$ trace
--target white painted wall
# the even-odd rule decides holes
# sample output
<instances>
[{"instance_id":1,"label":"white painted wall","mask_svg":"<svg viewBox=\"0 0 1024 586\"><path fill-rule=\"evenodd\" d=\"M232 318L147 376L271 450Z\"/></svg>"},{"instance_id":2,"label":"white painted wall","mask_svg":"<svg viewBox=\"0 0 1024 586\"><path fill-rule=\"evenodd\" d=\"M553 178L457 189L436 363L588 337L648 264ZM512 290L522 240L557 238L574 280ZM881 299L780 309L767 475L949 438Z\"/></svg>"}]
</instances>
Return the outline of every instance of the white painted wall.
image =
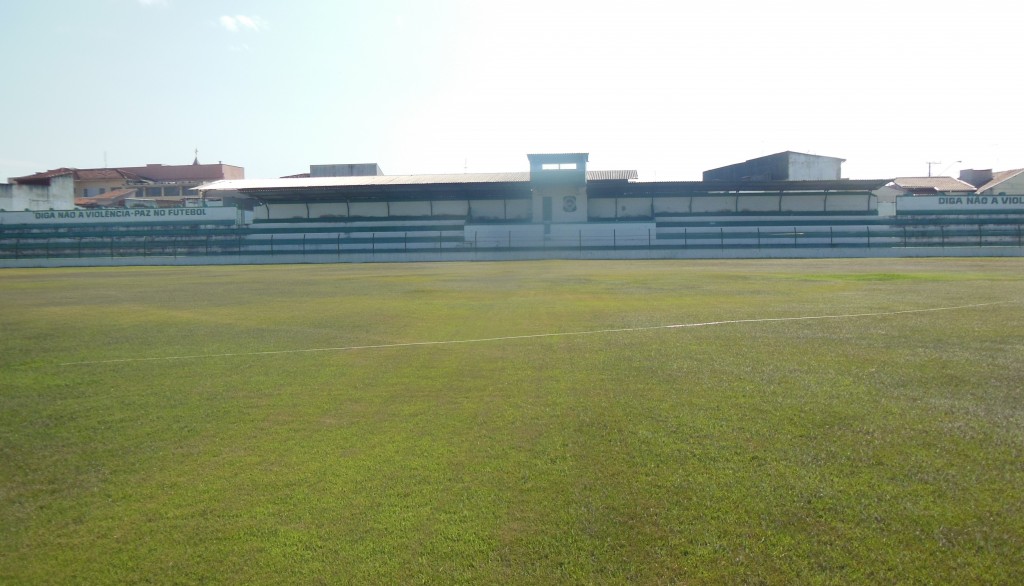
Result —
<instances>
[{"instance_id":1,"label":"white painted wall","mask_svg":"<svg viewBox=\"0 0 1024 586\"><path fill-rule=\"evenodd\" d=\"M980 195L997 195L1001 194L1012 195L1024 195L1024 173L1010 179L999 184L993 188L985 191Z\"/></svg>"},{"instance_id":2,"label":"white painted wall","mask_svg":"<svg viewBox=\"0 0 1024 586\"><path fill-rule=\"evenodd\" d=\"M585 186L561 185L537 187L533 190L533 204L532 208L534 222L543 222L543 202L545 198L551 198L551 223L582 223L588 221L588 199Z\"/></svg>"},{"instance_id":3,"label":"white painted wall","mask_svg":"<svg viewBox=\"0 0 1024 586\"><path fill-rule=\"evenodd\" d=\"M471 218L479 220L505 220L505 208L504 201L500 200L473 200L469 202Z\"/></svg>"},{"instance_id":4,"label":"white painted wall","mask_svg":"<svg viewBox=\"0 0 1024 586\"><path fill-rule=\"evenodd\" d=\"M179 223L186 222L199 225L209 222L218 222L229 220L242 224L248 219L233 207L218 207L200 208L150 208L128 209L120 208L88 210L45 210L26 212L0 212L0 225L19 226L52 226L58 228L96 224L129 226L142 222L146 224L163 223Z\"/></svg>"},{"instance_id":5,"label":"white painted wall","mask_svg":"<svg viewBox=\"0 0 1024 586\"><path fill-rule=\"evenodd\" d=\"M824 212L826 195L781 195L781 211L786 212Z\"/></svg>"},{"instance_id":6,"label":"white painted wall","mask_svg":"<svg viewBox=\"0 0 1024 586\"><path fill-rule=\"evenodd\" d=\"M0 184L0 210L9 211L19 211L70 210L74 209L74 191L73 176L69 174L51 178L49 186L6 184Z\"/></svg>"},{"instance_id":7,"label":"white painted wall","mask_svg":"<svg viewBox=\"0 0 1024 586\"><path fill-rule=\"evenodd\" d=\"M660 197L654 199L654 211L656 215L661 214L683 214L688 213L691 200L691 197Z\"/></svg>"},{"instance_id":8,"label":"white painted wall","mask_svg":"<svg viewBox=\"0 0 1024 586\"><path fill-rule=\"evenodd\" d=\"M588 201L588 219L592 221L611 220L615 219L616 199L607 199L601 198Z\"/></svg>"},{"instance_id":9,"label":"white painted wall","mask_svg":"<svg viewBox=\"0 0 1024 586\"><path fill-rule=\"evenodd\" d=\"M16 209L14 206L14 193L13 191L14 185L0 183L0 210L9 211Z\"/></svg>"},{"instance_id":10,"label":"white painted wall","mask_svg":"<svg viewBox=\"0 0 1024 586\"><path fill-rule=\"evenodd\" d=\"M273 203L263 207L268 208L268 219L274 220L289 219L307 219L307 208L305 204L285 204Z\"/></svg>"},{"instance_id":11,"label":"white painted wall","mask_svg":"<svg viewBox=\"0 0 1024 586\"><path fill-rule=\"evenodd\" d=\"M446 201L442 202L414 201L412 202L392 202L388 204L380 202L354 202L350 204L343 202L319 203L309 203L309 217L314 219L343 218L350 217L395 217L465 216L469 208L469 201ZM257 219L281 219L306 218L305 204L285 204L271 203L269 207L272 215L268 217L267 206L257 207ZM500 202L487 202L493 205L501 206Z\"/></svg>"},{"instance_id":12,"label":"white painted wall","mask_svg":"<svg viewBox=\"0 0 1024 586\"><path fill-rule=\"evenodd\" d=\"M511 247L530 245L543 241L544 235L544 226L539 224L515 224L507 225L489 224L487 225L467 225L464 229L464 237L466 242L474 245L478 248L508 248L511 242Z\"/></svg>"},{"instance_id":13,"label":"white painted wall","mask_svg":"<svg viewBox=\"0 0 1024 586\"><path fill-rule=\"evenodd\" d=\"M652 222L612 222L606 223L571 224L552 224L549 236L549 241L553 240L568 246L582 244L582 246L640 246L650 244L656 237L656 224Z\"/></svg>"},{"instance_id":14,"label":"white painted wall","mask_svg":"<svg viewBox=\"0 0 1024 586\"><path fill-rule=\"evenodd\" d=\"M510 220L523 221L531 219L532 202L529 200L516 199L518 200L507 200L506 204L507 208L507 219Z\"/></svg>"},{"instance_id":15,"label":"white painted wall","mask_svg":"<svg viewBox=\"0 0 1024 586\"><path fill-rule=\"evenodd\" d=\"M390 215L404 217L429 217L431 214L431 203L428 201L408 201L406 202L392 202L390 205Z\"/></svg>"},{"instance_id":16,"label":"white painted wall","mask_svg":"<svg viewBox=\"0 0 1024 586\"><path fill-rule=\"evenodd\" d=\"M877 209L877 198L867 194L846 195L755 193L729 194L647 198L602 198L587 201L587 218L579 223L636 219L640 221L649 217L652 210L656 216L719 213L749 213L867 211ZM476 200L394 202L313 203L309 204L309 217L324 219L334 217L368 218L454 216L483 221L535 221L540 224L538 212L532 208L538 200L511 199L507 200ZM306 204L273 204L256 208L256 219L298 219L307 217ZM578 222L582 210L567 212L563 210L561 196L552 196L552 223L569 224Z\"/></svg>"},{"instance_id":17,"label":"white painted wall","mask_svg":"<svg viewBox=\"0 0 1024 586\"><path fill-rule=\"evenodd\" d=\"M901 196L896 199L896 207L897 213L911 213L944 212L966 211L979 212L991 211L995 212L1018 211L1024 212L1024 195L992 196L988 195L970 196Z\"/></svg>"},{"instance_id":18,"label":"white painted wall","mask_svg":"<svg viewBox=\"0 0 1024 586\"><path fill-rule=\"evenodd\" d=\"M739 195L736 204L739 212L775 212L779 211L779 196L775 195Z\"/></svg>"},{"instance_id":19,"label":"white painted wall","mask_svg":"<svg viewBox=\"0 0 1024 586\"><path fill-rule=\"evenodd\" d=\"M712 213L735 212L736 196L719 196L693 197L692 206L692 213Z\"/></svg>"},{"instance_id":20,"label":"white painted wall","mask_svg":"<svg viewBox=\"0 0 1024 586\"><path fill-rule=\"evenodd\" d=\"M433 215L438 216L467 216L469 209L469 202L464 200L458 201L438 201L433 203Z\"/></svg>"},{"instance_id":21,"label":"white painted wall","mask_svg":"<svg viewBox=\"0 0 1024 586\"><path fill-rule=\"evenodd\" d=\"M348 212L347 205L343 202L338 203L334 202L330 203L309 203L309 213L311 218L330 218L334 217L343 218L348 216Z\"/></svg>"},{"instance_id":22,"label":"white painted wall","mask_svg":"<svg viewBox=\"0 0 1024 586\"><path fill-rule=\"evenodd\" d=\"M650 218L652 211L651 204L652 198L625 198L617 200L617 218Z\"/></svg>"},{"instance_id":23,"label":"white painted wall","mask_svg":"<svg viewBox=\"0 0 1024 586\"><path fill-rule=\"evenodd\" d=\"M349 204L349 217L356 217L385 218L388 216L388 205L383 202L353 202Z\"/></svg>"},{"instance_id":24,"label":"white painted wall","mask_svg":"<svg viewBox=\"0 0 1024 586\"><path fill-rule=\"evenodd\" d=\"M619 198L607 199L593 199L589 203L589 221L614 221L619 219L642 218L650 218L652 198Z\"/></svg>"},{"instance_id":25,"label":"white painted wall","mask_svg":"<svg viewBox=\"0 0 1024 586\"><path fill-rule=\"evenodd\" d=\"M466 244L475 245L478 249L494 248L508 248L510 241L512 247L532 246L570 247L585 246L645 246L656 240L656 227L654 222L611 222L607 223L551 223L546 234L544 224L517 224L467 225L464 232Z\"/></svg>"},{"instance_id":26,"label":"white painted wall","mask_svg":"<svg viewBox=\"0 0 1024 586\"><path fill-rule=\"evenodd\" d=\"M827 211L833 212L846 211L869 211L877 208L877 202L875 196L869 195L842 195L840 196L828 196L826 201Z\"/></svg>"}]
</instances>

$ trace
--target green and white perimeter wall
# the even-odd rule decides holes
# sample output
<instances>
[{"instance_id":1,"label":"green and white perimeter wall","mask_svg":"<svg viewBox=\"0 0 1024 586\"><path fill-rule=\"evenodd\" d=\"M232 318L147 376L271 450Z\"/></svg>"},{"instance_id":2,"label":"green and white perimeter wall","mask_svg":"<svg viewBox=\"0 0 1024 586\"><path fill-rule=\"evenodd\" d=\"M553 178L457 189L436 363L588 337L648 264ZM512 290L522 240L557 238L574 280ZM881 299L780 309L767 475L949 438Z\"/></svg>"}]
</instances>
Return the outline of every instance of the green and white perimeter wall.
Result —
<instances>
[{"instance_id":1,"label":"green and white perimeter wall","mask_svg":"<svg viewBox=\"0 0 1024 586\"><path fill-rule=\"evenodd\" d=\"M11 267L370 262L539 259L544 258L616 259L667 258L799 258L948 256L1024 256L1024 196L956 197L899 197L892 210L852 209L864 203L847 201L825 210L825 199L799 201L814 208L798 212L778 196L756 200L741 195L714 203L696 198L621 202L590 199L590 222L533 223L524 215L487 220L474 215L471 202L424 209L398 206L387 211L357 210L357 214L319 214L315 217L270 217L266 210L246 211L231 207L0 212L0 267Z\"/></svg>"}]
</instances>

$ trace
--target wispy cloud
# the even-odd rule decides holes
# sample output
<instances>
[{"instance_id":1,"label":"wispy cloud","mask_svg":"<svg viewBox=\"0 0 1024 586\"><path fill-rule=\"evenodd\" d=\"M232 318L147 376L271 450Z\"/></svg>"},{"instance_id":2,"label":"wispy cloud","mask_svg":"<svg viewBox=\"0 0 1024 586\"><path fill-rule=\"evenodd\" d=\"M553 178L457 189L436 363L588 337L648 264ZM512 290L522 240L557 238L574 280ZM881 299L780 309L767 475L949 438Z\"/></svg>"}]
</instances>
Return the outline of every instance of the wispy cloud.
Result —
<instances>
[{"instance_id":1,"label":"wispy cloud","mask_svg":"<svg viewBox=\"0 0 1024 586\"><path fill-rule=\"evenodd\" d=\"M139 4L146 6L167 5L169 0L138 0Z\"/></svg>"},{"instance_id":2,"label":"wispy cloud","mask_svg":"<svg viewBox=\"0 0 1024 586\"><path fill-rule=\"evenodd\" d=\"M257 32L267 30L269 27L266 21L258 16L234 15L224 15L219 18L220 25L229 32L238 32L246 30Z\"/></svg>"}]
</instances>

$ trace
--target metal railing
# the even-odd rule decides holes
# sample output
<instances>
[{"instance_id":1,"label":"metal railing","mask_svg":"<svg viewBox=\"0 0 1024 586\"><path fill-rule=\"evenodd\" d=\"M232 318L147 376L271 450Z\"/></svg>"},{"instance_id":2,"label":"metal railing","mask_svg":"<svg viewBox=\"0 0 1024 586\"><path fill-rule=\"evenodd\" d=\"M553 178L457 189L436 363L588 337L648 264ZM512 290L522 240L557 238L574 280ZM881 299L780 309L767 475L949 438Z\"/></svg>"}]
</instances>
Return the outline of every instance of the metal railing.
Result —
<instances>
[{"instance_id":1,"label":"metal railing","mask_svg":"<svg viewBox=\"0 0 1024 586\"><path fill-rule=\"evenodd\" d=\"M591 251L794 249L819 248L871 248L1024 246L1024 220L1015 224L887 224L850 227L818 226L784 228L751 226L673 228L652 230L645 234L612 232L599 236L583 232L538 238L511 232L465 238L461 226L436 231L305 233L299 226L292 232L277 230L271 233L249 230L187 230L150 234L133 233L99 234L0 232L0 259L117 258L313 255L388 254L419 252L443 253L472 251L503 252L547 251L552 254Z\"/></svg>"}]
</instances>

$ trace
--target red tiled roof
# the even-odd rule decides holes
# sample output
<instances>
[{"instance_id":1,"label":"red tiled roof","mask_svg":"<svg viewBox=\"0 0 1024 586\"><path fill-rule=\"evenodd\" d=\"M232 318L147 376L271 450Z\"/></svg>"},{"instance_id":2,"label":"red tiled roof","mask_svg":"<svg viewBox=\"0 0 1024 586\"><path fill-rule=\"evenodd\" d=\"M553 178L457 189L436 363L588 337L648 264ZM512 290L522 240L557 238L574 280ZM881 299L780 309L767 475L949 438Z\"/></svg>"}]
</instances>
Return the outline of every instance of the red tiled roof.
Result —
<instances>
[{"instance_id":1,"label":"red tiled roof","mask_svg":"<svg viewBox=\"0 0 1024 586\"><path fill-rule=\"evenodd\" d=\"M9 178L13 183L27 184L48 183L52 178L69 174L73 175L75 180L84 181L107 180L124 180L145 181L145 178L126 170L114 168L80 169L69 168L60 168L21 177Z\"/></svg>"},{"instance_id":2,"label":"red tiled roof","mask_svg":"<svg viewBox=\"0 0 1024 586\"><path fill-rule=\"evenodd\" d=\"M171 165L152 164L142 167L100 168L83 169L69 168L59 168L21 177L10 177L11 183L30 184L48 184L51 178L69 174L73 174L76 181L120 180L162 182L205 182L229 179L239 180L244 178L244 168L221 164Z\"/></svg>"},{"instance_id":3,"label":"red tiled roof","mask_svg":"<svg viewBox=\"0 0 1024 586\"><path fill-rule=\"evenodd\" d=\"M25 184L44 183L48 183L51 178L75 173L75 169L69 168L60 168L20 177L12 177L8 179L13 183Z\"/></svg>"},{"instance_id":4,"label":"red tiled roof","mask_svg":"<svg viewBox=\"0 0 1024 586\"><path fill-rule=\"evenodd\" d=\"M75 170L75 179L83 181L106 180L118 180L122 179L140 181L144 181L144 178L134 173L120 169L112 168L103 168L99 169L85 169Z\"/></svg>"},{"instance_id":5,"label":"red tiled roof","mask_svg":"<svg viewBox=\"0 0 1024 586\"><path fill-rule=\"evenodd\" d=\"M101 195L92 197L83 197L75 198L75 205L78 207L99 207L122 206L125 199L136 195L138 189L116 189Z\"/></svg>"}]
</instances>

